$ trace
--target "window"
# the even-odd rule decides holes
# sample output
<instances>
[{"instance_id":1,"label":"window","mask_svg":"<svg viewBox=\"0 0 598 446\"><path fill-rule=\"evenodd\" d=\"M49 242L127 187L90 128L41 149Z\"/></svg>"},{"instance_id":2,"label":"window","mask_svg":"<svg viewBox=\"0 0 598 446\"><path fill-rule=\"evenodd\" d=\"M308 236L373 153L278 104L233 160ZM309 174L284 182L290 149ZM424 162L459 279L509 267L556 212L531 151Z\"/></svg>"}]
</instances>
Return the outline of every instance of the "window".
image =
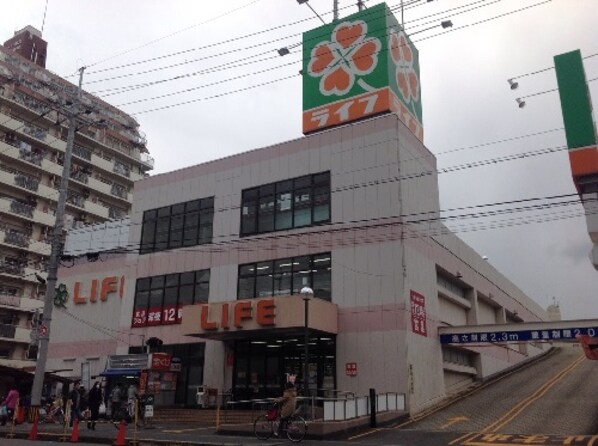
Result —
<instances>
[{"instance_id":1,"label":"window","mask_svg":"<svg viewBox=\"0 0 598 446\"><path fill-rule=\"evenodd\" d=\"M202 270L143 278L137 279L133 317L131 326L136 327L156 325L164 325L181 323L182 311L182 306L208 302L210 270Z\"/></svg>"},{"instance_id":2,"label":"window","mask_svg":"<svg viewBox=\"0 0 598 446\"><path fill-rule=\"evenodd\" d=\"M241 235L244 236L281 230L303 227L330 222L330 172L304 176L245 190L242 194L241 213Z\"/></svg>"},{"instance_id":3,"label":"window","mask_svg":"<svg viewBox=\"0 0 598 446\"><path fill-rule=\"evenodd\" d=\"M244 299L283 295L299 294L302 287L309 286L314 290L314 296L326 300L331 300L331 253L325 253L316 255L291 258L241 265L239 266L238 289L238 299Z\"/></svg>"},{"instance_id":4,"label":"window","mask_svg":"<svg viewBox=\"0 0 598 446\"><path fill-rule=\"evenodd\" d=\"M213 233L214 197L202 199L146 211L143 217L140 253L141 254L202 244L211 243Z\"/></svg>"}]
</instances>

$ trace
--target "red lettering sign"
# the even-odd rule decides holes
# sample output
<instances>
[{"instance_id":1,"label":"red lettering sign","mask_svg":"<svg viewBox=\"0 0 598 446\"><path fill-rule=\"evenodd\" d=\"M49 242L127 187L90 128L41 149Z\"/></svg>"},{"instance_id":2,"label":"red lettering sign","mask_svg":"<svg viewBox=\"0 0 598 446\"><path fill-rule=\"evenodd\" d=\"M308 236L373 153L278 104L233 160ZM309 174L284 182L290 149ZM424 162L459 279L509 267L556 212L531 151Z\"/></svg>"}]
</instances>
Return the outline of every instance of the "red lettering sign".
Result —
<instances>
[{"instance_id":1,"label":"red lettering sign","mask_svg":"<svg viewBox=\"0 0 598 446\"><path fill-rule=\"evenodd\" d=\"M102 278L99 296L101 301L107 301L109 294L118 292L121 299L123 298L125 280L124 276L119 277L113 276ZM98 291L99 279L92 279L89 288L89 296L86 296L82 282L76 281L73 288L73 302L76 304L86 304L88 301L94 303L98 301Z\"/></svg>"},{"instance_id":2,"label":"red lettering sign","mask_svg":"<svg viewBox=\"0 0 598 446\"><path fill-rule=\"evenodd\" d=\"M141 327L146 325L147 321L147 310L145 309L134 309L133 315L132 326L135 327Z\"/></svg>"},{"instance_id":3,"label":"red lettering sign","mask_svg":"<svg viewBox=\"0 0 598 446\"><path fill-rule=\"evenodd\" d=\"M152 307L148 309L147 323L145 323L149 326L154 325L160 325L162 320L162 307Z\"/></svg>"},{"instance_id":4,"label":"red lettering sign","mask_svg":"<svg viewBox=\"0 0 598 446\"><path fill-rule=\"evenodd\" d=\"M171 366L172 356L166 353L152 353L151 362L151 370L169 371Z\"/></svg>"},{"instance_id":5,"label":"red lettering sign","mask_svg":"<svg viewBox=\"0 0 598 446\"><path fill-rule=\"evenodd\" d=\"M177 307L175 306L164 306L162 312L162 324L173 324L177 323Z\"/></svg>"},{"instance_id":6,"label":"red lettering sign","mask_svg":"<svg viewBox=\"0 0 598 446\"><path fill-rule=\"evenodd\" d=\"M239 301L235 303L228 303L205 305L201 306L200 321L200 326L203 331L212 331L221 329L226 330L230 329L231 323L231 311L232 313L232 325L238 329L242 329L244 325L244 321L255 319L258 325L263 326L275 326L275 311L276 307L274 299L263 299L261 300L255 300Z\"/></svg>"},{"instance_id":7,"label":"red lettering sign","mask_svg":"<svg viewBox=\"0 0 598 446\"><path fill-rule=\"evenodd\" d=\"M410 294L411 304L411 313L412 331L417 334L424 336L427 336L427 319L425 305L425 297L422 295L412 290L411 290Z\"/></svg>"},{"instance_id":8,"label":"red lettering sign","mask_svg":"<svg viewBox=\"0 0 598 446\"><path fill-rule=\"evenodd\" d=\"M346 375L349 376L356 376L357 374L357 363L353 362L349 363L346 363Z\"/></svg>"}]
</instances>

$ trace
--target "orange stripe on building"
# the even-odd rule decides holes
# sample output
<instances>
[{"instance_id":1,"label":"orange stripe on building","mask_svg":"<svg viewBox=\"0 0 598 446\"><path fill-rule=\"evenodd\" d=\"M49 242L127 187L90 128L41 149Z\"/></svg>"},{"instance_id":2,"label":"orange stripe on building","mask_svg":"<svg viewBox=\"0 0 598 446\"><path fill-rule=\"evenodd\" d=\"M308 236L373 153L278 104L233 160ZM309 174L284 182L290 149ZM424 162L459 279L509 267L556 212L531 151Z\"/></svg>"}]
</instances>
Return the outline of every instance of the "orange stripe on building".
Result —
<instances>
[{"instance_id":1,"label":"orange stripe on building","mask_svg":"<svg viewBox=\"0 0 598 446\"><path fill-rule=\"evenodd\" d=\"M577 149L569 150L569 158L571 167L572 175L576 177L594 174L598 174L598 146L590 146Z\"/></svg>"},{"instance_id":2,"label":"orange stripe on building","mask_svg":"<svg viewBox=\"0 0 598 446\"><path fill-rule=\"evenodd\" d=\"M309 110L303 111L303 132L307 133L359 120L363 118L385 112L390 111L390 106L389 102L390 88L384 88L356 96Z\"/></svg>"}]
</instances>

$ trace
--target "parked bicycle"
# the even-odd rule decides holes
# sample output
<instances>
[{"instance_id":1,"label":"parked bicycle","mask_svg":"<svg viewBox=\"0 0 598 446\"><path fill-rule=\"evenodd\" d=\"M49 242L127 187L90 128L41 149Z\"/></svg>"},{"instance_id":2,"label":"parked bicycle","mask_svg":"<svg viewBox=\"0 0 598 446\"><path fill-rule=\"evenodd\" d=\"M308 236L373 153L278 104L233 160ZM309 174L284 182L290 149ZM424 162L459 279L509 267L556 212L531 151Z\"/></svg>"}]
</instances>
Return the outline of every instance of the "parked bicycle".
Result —
<instances>
[{"instance_id":1,"label":"parked bicycle","mask_svg":"<svg viewBox=\"0 0 598 446\"><path fill-rule=\"evenodd\" d=\"M267 440L278 432L279 423L283 422L282 435L286 434L287 438L293 442L301 442L307 433L307 423L301 416L295 413L286 419L281 420L279 411L277 406L273 406L267 410L264 414L258 416L254 422L254 434L258 440Z\"/></svg>"},{"instance_id":2,"label":"parked bicycle","mask_svg":"<svg viewBox=\"0 0 598 446\"><path fill-rule=\"evenodd\" d=\"M64 412L62 407L56 406L50 404L46 406L39 409L39 423L52 423L63 424L65 420L64 416Z\"/></svg>"}]
</instances>

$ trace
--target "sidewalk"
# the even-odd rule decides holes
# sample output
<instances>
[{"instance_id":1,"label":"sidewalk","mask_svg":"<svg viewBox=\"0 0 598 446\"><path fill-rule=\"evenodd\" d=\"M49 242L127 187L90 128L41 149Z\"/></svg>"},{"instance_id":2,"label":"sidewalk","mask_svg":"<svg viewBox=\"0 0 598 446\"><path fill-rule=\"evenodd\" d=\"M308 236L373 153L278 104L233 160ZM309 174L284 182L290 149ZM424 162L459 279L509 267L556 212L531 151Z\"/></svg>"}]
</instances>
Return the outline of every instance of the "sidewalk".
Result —
<instances>
[{"instance_id":1,"label":"sidewalk","mask_svg":"<svg viewBox=\"0 0 598 446\"><path fill-rule=\"evenodd\" d=\"M206 423L174 422L159 422L148 428L139 428L135 430L132 425L127 425L125 435L127 443L133 439L143 445L220 446L227 446L257 444L264 444L253 436L253 423L231 424L221 425L218 433L215 425ZM339 439L369 429L369 416L343 421L324 422L320 421L308 422L308 430L306 439ZM95 432L86 428L86 422L80 423L79 428L79 443L112 444L117 437L119 425L106 421L97 423ZM44 441L63 441L70 442L72 430L56 424L41 424L38 428L38 439ZM389 424L407 416L406 412L394 411L379 413L377 419L380 426ZM15 438L26 439L30 434L32 426L29 422L14 427ZM0 428L0 438L6 438L6 434L12 430L8 425ZM273 445L277 443L270 440L269 444Z\"/></svg>"},{"instance_id":2,"label":"sidewalk","mask_svg":"<svg viewBox=\"0 0 598 446\"><path fill-rule=\"evenodd\" d=\"M144 445L157 445L214 446L218 445L231 446L245 444L262 444L254 437L246 436L218 435L214 426L201 426L190 423L170 423L152 426L154 428L139 428L136 433L131 425L126 427L126 437L127 443L135 439ZM116 438L119 426L108 422L97 423L95 431L88 430L85 423L79 424L79 443L112 444ZM70 442L72 430L68 428L65 433L63 425L49 424L40 424L38 428L38 441L60 441L66 434L66 442ZM26 439L31 432L32 424L25 423L14 427L15 438ZM0 427L0 439L4 439L11 430L10 425Z\"/></svg>"}]
</instances>

